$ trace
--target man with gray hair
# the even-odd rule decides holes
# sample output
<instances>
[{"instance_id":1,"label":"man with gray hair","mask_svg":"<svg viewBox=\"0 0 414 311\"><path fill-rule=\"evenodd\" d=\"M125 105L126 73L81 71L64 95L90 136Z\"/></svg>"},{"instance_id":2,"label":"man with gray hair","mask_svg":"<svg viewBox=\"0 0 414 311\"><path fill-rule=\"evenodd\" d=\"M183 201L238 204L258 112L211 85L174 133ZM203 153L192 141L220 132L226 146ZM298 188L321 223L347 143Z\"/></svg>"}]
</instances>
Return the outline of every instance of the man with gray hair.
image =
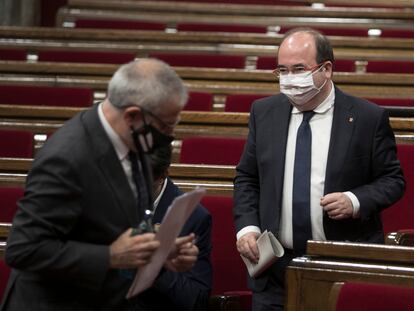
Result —
<instances>
[{"instance_id":1,"label":"man with gray hair","mask_svg":"<svg viewBox=\"0 0 414 311\"><path fill-rule=\"evenodd\" d=\"M25 195L20 202L7 243L5 258L7 264L13 268L0 310L132 310L142 300L148 299L145 292L128 301L125 297L132 280L123 273L145 266L159 245L149 227L138 232L145 217L144 211L150 210L152 205L150 192L143 177L146 168L144 158L156 148L171 142L173 130L179 119L179 114L187 100L187 92L181 80L173 70L163 62L151 59L143 59L120 66L109 83L108 96L101 104L79 114L69 121L51 137L37 154L27 180ZM164 266L179 271L189 270L197 260L198 249L194 244L194 234L177 239L175 255Z\"/></svg>"}]
</instances>

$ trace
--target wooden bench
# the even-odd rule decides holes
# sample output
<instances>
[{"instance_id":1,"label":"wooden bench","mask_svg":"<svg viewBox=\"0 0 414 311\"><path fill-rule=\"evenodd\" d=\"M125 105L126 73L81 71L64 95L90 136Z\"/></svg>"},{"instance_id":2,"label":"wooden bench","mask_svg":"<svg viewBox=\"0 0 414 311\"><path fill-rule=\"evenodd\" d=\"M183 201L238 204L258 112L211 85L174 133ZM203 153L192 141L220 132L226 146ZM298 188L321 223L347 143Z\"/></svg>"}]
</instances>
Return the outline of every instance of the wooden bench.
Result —
<instances>
[{"instance_id":1,"label":"wooden bench","mask_svg":"<svg viewBox=\"0 0 414 311\"><path fill-rule=\"evenodd\" d=\"M287 288L287 295L286 310L305 311L329 311L329 297L332 285L336 282L356 281L409 286L414 288L414 249L410 247L394 246L373 244L309 241L306 256L295 258L289 265L286 272Z\"/></svg>"},{"instance_id":2,"label":"wooden bench","mask_svg":"<svg viewBox=\"0 0 414 311\"><path fill-rule=\"evenodd\" d=\"M198 186L206 188L209 195L232 196L233 190L233 179L235 175L235 166L215 165L180 164L174 163L169 167L169 174L177 185L184 191L189 191ZM25 181L27 174L31 167L33 159L11 158L0 158L0 185L3 186L24 186Z\"/></svg>"},{"instance_id":3,"label":"wooden bench","mask_svg":"<svg viewBox=\"0 0 414 311\"><path fill-rule=\"evenodd\" d=\"M57 63L42 62L36 63L29 63L18 61L0 61L0 84L40 85L57 86L79 86L91 88L95 91L95 100L100 100L104 98L109 79L119 65L101 64ZM268 70L251 70L208 68L174 67L176 71L183 79L190 91L199 91L212 93L214 97L214 110L219 111L224 109L225 95L246 93L261 94L274 94L278 92L277 78ZM346 92L360 97L401 98L414 98L414 74L399 74L351 73L335 72L333 79L336 84ZM392 108L393 109L397 112L398 108Z\"/></svg>"},{"instance_id":4,"label":"wooden bench","mask_svg":"<svg viewBox=\"0 0 414 311\"><path fill-rule=\"evenodd\" d=\"M221 54L232 54L245 55L249 57L266 56L276 56L277 48L282 39L283 35L249 34L243 34L188 32L170 33L159 31L119 30L97 29L77 29L30 27L0 27L0 48L4 49L19 48L34 52L44 50L75 50L133 52L139 57L145 57L149 52L194 53ZM404 38L384 38L344 37L331 36L330 40L337 59L367 60L376 59L413 60L412 47L414 43L414 39Z\"/></svg>"},{"instance_id":5,"label":"wooden bench","mask_svg":"<svg viewBox=\"0 0 414 311\"><path fill-rule=\"evenodd\" d=\"M403 8L390 9L384 8L343 8L333 7L316 9L309 6L247 5L242 4L178 3L151 1L108 1L90 0L86 1L70 0L67 6L59 10L56 24L60 26L68 22L72 22L80 18L105 18L146 21L155 21L173 25L178 22L219 23L242 24L268 26L285 25L306 25L315 24L315 17L323 19L323 24L334 24L339 22L354 27L358 26L381 27L389 27L390 23L394 27L410 27L414 18L414 12Z\"/></svg>"},{"instance_id":6,"label":"wooden bench","mask_svg":"<svg viewBox=\"0 0 414 311\"><path fill-rule=\"evenodd\" d=\"M176 139L180 140L186 137L197 136L247 137L248 129L248 123L249 113L213 112L181 111L181 119L174 132ZM34 106L6 105L0 105L0 128L20 129L32 131L35 134L47 134L51 133L62 125L67 120L82 110L82 108ZM391 117L390 122L398 140L409 142L413 140L414 126L414 118L406 118Z\"/></svg>"},{"instance_id":7,"label":"wooden bench","mask_svg":"<svg viewBox=\"0 0 414 311\"><path fill-rule=\"evenodd\" d=\"M414 7L414 2L407 1L400 3L394 8L374 8L378 3L371 0L369 4L374 4L373 8L369 9L358 6L354 7L350 6L345 8L341 7L314 7L310 5L300 4L307 1L298 1L297 5L279 5L276 1L270 5L245 4L231 3L212 3L166 1L128 0L121 1L109 0L104 1L96 0L69 0L65 8L74 9L93 9L98 10L145 12L190 13L196 13L206 15L217 15L256 16L291 16L334 17L346 17L385 18L408 19L407 10L403 10L408 6ZM308 4L319 3L332 4L332 1L320 1L312 0ZM384 1L381 5L385 5ZM391 5L388 1L387 5Z\"/></svg>"}]
</instances>

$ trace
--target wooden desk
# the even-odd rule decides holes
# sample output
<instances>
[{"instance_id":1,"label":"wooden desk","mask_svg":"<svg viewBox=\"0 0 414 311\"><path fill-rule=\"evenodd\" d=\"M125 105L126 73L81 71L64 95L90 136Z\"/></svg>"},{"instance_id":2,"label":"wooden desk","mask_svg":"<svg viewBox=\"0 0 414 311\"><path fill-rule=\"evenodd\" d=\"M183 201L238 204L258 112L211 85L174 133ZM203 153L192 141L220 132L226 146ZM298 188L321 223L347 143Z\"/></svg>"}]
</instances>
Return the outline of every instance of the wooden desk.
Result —
<instances>
[{"instance_id":1,"label":"wooden desk","mask_svg":"<svg viewBox=\"0 0 414 311\"><path fill-rule=\"evenodd\" d=\"M319 24L333 24L338 23L347 24L353 27L372 27L376 28L387 27L391 24L395 27L409 27L414 19L414 12L403 8L390 9L384 8L374 8L348 7L344 8L336 7L329 7L316 9L310 6L256 5L217 3L212 4L206 3L180 3L145 1L106 1L92 0L82 1L71 0L67 6L59 10L57 18L57 25L61 26L66 22L72 22L80 18L105 18L147 21L155 21L170 24L182 22L233 24L245 24L265 26L288 25L300 25L313 26L319 22Z\"/></svg>"},{"instance_id":2,"label":"wooden desk","mask_svg":"<svg viewBox=\"0 0 414 311\"><path fill-rule=\"evenodd\" d=\"M308 241L307 256L295 258L288 267L286 275L287 285L287 295L286 310L293 311L329 311L329 296L332 285L336 282L355 281L393 284L414 287L414 248L410 247L394 246L373 244Z\"/></svg>"},{"instance_id":3,"label":"wooden desk","mask_svg":"<svg viewBox=\"0 0 414 311\"><path fill-rule=\"evenodd\" d=\"M215 165L205 165L183 164L172 163L169 169L169 175L180 188L184 191L189 191L198 186L205 187L209 195L215 195L232 196L233 190L233 181L235 174L235 166ZM31 167L33 159L13 158L0 158L0 185L7 186L13 185L20 186L24 185L27 174Z\"/></svg>"},{"instance_id":4,"label":"wooden desk","mask_svg":"<svg viewBox=\"0 0 414 311\"><path fill-rule=\"evenodd\" d=\"M12 27L2 26L0 30L0 48L24 48L34 52L42 50L80 50L101 51L134 52L140 57L144 57L150 52L155 52L225 54L236 54L250 56L275 56L283 36L276 34L256 34L188 32L168 33L160 31L119 30L105 29L83 29L61 28L27 27ZM406 38L378 38L331 36L329 38L334 50L336 59L370 60L375 59L414 60L412 49L414 45L414 39Z\"/></svg>"}]
</instances>

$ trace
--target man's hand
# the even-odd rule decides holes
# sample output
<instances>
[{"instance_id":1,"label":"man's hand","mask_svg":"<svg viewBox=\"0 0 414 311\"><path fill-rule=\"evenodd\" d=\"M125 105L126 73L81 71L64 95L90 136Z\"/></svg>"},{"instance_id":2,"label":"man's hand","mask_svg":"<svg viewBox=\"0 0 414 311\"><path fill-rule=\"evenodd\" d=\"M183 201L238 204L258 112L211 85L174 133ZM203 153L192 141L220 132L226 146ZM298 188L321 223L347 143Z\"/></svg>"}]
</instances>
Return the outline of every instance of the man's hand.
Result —
<instances>
[{"instance_id":1,"label":"man's hand","mask_svg":"<svg viewBox=\"0 0 414 311\"><path fill-rule=\"evenodd\" d=\"M155 250L159 247L160 243L155 240L155 234L151 233L147 233L140 235L131 236L132 229L129 229L117 238L110 246L110 268L119 268L124 269L135 268L147 264Z\"/></svg>"},{"instance_id":2,"label":"man's hand","mask_svg":"<svg viewBox=\"0 0 414 311\"><path fill-rule=\"evenodd\" d=\"M328 194L321 198L320 204L327 213L330 219L339 220L348 218L352 218L353 214L353 207L352 202L349 197L345 194L340 192L337 192Z\"/></svg>"},{"instance_id":3,"label":"man's hand","mask_svg":"<svg viewBox=\"0 0 414 311\"><path fill-rule=\"evenodd\" d=\"M165 262L165 267L169 270L176 272L182 272L190 270L194 265L197 260L198 255L199 251L197 246L195 244L195 235L193 232L192 234L182 237L177 238L175 242L175 247L171 252L166 263Z\"/></svg>"},{"instance_id":4,"label":"man's hand","mask_svg":"<svg viewBox=\"0 0 414 311\"><path fill-rule=\"evenodd\" d=\"M236 243L237 249L239 253L243 256L247 258L252 262L257 263L259 259L259 251L257 245L257 240L260 235L259 233L255 232L248 232L239 238Z\"/></svg>"}]
</instances>

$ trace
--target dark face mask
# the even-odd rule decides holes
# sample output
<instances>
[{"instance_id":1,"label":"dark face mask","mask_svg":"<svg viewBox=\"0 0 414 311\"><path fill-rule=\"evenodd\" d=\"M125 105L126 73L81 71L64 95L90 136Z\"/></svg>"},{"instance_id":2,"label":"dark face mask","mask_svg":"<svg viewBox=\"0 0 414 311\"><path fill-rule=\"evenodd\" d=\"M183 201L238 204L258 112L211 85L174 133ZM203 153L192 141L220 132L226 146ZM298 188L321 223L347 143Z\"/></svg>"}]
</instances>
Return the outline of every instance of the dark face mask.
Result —
<instances>
[{"instance_id":1,"label":"dark face mask","mask_svg":"<svg viewBox=\"0 0 414 311\"><path fill-rule=\"evenodd\" d=\"M174 137L165 134L161 132L150 124L147 124L144 118L144 124L141 128L137 129L132 129L132 136L137 149L137 150L141 150L146 153L150 154L154 152L154 150L168 145L174 140Z\"/></svg>"}]
</instances>

